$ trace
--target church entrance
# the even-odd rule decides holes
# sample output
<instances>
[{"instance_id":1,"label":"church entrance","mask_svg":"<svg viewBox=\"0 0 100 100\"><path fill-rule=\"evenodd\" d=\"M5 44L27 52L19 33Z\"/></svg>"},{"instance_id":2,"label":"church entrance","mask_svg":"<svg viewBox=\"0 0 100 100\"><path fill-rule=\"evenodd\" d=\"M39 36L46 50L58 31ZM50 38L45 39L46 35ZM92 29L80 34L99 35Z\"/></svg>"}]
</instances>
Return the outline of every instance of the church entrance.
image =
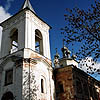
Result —
<instances>
[{"instance_id":1,"label":"church entrance","mask_svg":"<svg viewBox=\"0 0 100 100\"><path fill-rule=\"evenodd\" d=\"M14 100L13 94L10 92L6 92L2 97L2 99L0 100Z\"/></svg>"}]
</instances>

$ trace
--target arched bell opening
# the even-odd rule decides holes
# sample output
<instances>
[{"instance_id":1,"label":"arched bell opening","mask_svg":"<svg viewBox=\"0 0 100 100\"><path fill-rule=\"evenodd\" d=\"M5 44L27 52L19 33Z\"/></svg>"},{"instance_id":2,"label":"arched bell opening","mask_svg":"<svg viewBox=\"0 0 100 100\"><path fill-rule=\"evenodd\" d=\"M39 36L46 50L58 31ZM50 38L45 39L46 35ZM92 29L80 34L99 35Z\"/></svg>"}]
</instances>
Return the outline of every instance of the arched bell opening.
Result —
<instances>
[{"instance_id":1,"label":"arched bell opening","mask_svg":"<svg viewBox=\"0 0 100 100\"><path fill-rule=\"evenodd\" d=\"M10 45L11 43L10 49L10 53L16 52L18 49L18 29L14 28L15 29L12 29L10 33L10 38L11 42Z\"/></svg>"},{"instance_id":2,"label":"arched bell opening","mask_svg":"<svg viewBox=\"0 0 100 100\"><path fill-rule=\"evenodd\" d=\"M35 51L40 54L43 55L43 38L41 33L37 28L35 31Z\"/></svg>"}]
</instances>

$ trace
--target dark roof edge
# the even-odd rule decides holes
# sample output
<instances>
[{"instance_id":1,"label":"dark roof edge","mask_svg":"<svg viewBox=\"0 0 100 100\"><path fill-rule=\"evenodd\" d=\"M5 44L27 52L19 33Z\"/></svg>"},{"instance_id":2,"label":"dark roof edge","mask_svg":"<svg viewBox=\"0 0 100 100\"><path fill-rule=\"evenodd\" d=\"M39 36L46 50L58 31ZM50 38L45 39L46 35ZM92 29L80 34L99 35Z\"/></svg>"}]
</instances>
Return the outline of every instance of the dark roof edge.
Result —
<instances>
[{"instance_id":1,"label":"dark roof edge","mask_svg":"<svg viewBox=\"0 0 100 100\"><path fill-rule=\"evenodd\" d=\"M75 69L77 69L75 70L79 72L80 70L80 73L85 74L87 76L88 76L94 80L98 82L100 81L96 79L92 76L80 69L76 67L77 68L73 67ZM100 83L99 82L99 84L100 84Z\"/></svg>"},{"instance_id":2,"label":"dark roof edge","mask_svg":"<svg viewBox=\"0 0 100 100\"><path fill-rule=\"evenodd\" d=\"M55 71L60 69L68 67L72 67L73 71L76 70L76 71L86 75L87 76L88 76L100 84L100 81L91 76L82 70L73 65L68 65L64 67L62 67L54 68Z\"/></svg>"},{"instance_id":3,"label":"dark roof edge","mask_svg":"<svg viewBox=\"0 0 100 100\"><path fill-rule=\"evenodd\" d=\"M51 30L52 28L52 27L44 21L31 10L29 8L25 8L21 10L9 18L4 21L0 23L0 26L2 26L2 24L14 17L21 12L27 9L29 10L37 17L50 27Z\"/></svg>"}]
</instances>

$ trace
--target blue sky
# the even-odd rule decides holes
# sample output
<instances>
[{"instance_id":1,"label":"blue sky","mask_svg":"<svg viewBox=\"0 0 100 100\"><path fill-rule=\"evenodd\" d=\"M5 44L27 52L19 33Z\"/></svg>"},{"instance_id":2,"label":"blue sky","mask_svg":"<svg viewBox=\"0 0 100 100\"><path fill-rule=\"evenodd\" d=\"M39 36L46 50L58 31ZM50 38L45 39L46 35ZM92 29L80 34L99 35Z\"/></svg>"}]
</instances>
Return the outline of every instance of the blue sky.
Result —
<instances>
[{"instance_id":1,"label":"blue sky","mask_svg":"<svg viewBox=\"0 0 100 100\"><path fill-rule=\"evenodd\" d=\"M87 10L90 6L90 5L94 3L94 0L30 0L31 4L32 4L33 8L38 16L50 25L53 28L50 31L50 42L51 52L51 56L52 60L53 60L55 52L55 48L58 48L58 51L61 56L61 49L63 44L62 39L63 41L63 36L61 34L60 28L61 28L65 26L64 15L66 12L66 8L72 8L76 6L82 9L83 9ZM19 11L21 7L24 2L24 0L0 0L0 7L1 7L5 8L3 9L6 14L6 17L10 16L8 15L13 15ZM0 17L2 13L1 12L0 10ZM70 47L69 48L70 50Z\"/></svg>"}]
</instances>

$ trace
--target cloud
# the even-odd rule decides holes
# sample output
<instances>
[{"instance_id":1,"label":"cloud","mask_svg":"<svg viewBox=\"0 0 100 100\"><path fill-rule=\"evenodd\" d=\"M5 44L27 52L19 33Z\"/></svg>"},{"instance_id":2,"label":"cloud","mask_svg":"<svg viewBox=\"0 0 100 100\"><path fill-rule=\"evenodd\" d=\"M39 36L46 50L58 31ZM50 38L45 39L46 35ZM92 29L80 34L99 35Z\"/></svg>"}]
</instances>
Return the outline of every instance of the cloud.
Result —
<instances>
[{"instance_id":1,"label":"cloud","mask_svg":"<svg viewBox=\"0 0 100 100\"><path fill-rule=\"evenodd\" d=\"M7 0L7 4L5 6L5 10L8 11L11 6L11 2L15 1L13 0Z\"/></svg>"},{"instance_id":2,"label":"cloud","mask_svg":"<svg viewBox=\"0 0 100 100\"><path fill-rule=\"evenodd\" d=\"M5 10L1 5L0 8L0 23L9 18L11 15L5 11ZM1 43L2 31L2 27L0 25L0 49L1 47Z\"/></svg>"},{"instance_id":3,"label":"cloud","mask_svg":"<svg viewBox=\"0 0 100 100\"><path fill-rule=\"evenodd\" d=\"M79 68L86 72L91 73L92 73L96 74L98 69L99 71L100 69L100 62L94 62L92 57L86 57L86 58L81 60L80 63L80 64Z\"/></svg>"},{"instance_id":4,"label":"cloud","mask_svg":"<svg viewBox=\"0 0 100 100\"><path fill-rule=\"evenodd\" d=\"M0 24L2 22L11 16L10 14L6 12L4 8L1 6L0 7Z\"/></svg>"}]
</instances>

